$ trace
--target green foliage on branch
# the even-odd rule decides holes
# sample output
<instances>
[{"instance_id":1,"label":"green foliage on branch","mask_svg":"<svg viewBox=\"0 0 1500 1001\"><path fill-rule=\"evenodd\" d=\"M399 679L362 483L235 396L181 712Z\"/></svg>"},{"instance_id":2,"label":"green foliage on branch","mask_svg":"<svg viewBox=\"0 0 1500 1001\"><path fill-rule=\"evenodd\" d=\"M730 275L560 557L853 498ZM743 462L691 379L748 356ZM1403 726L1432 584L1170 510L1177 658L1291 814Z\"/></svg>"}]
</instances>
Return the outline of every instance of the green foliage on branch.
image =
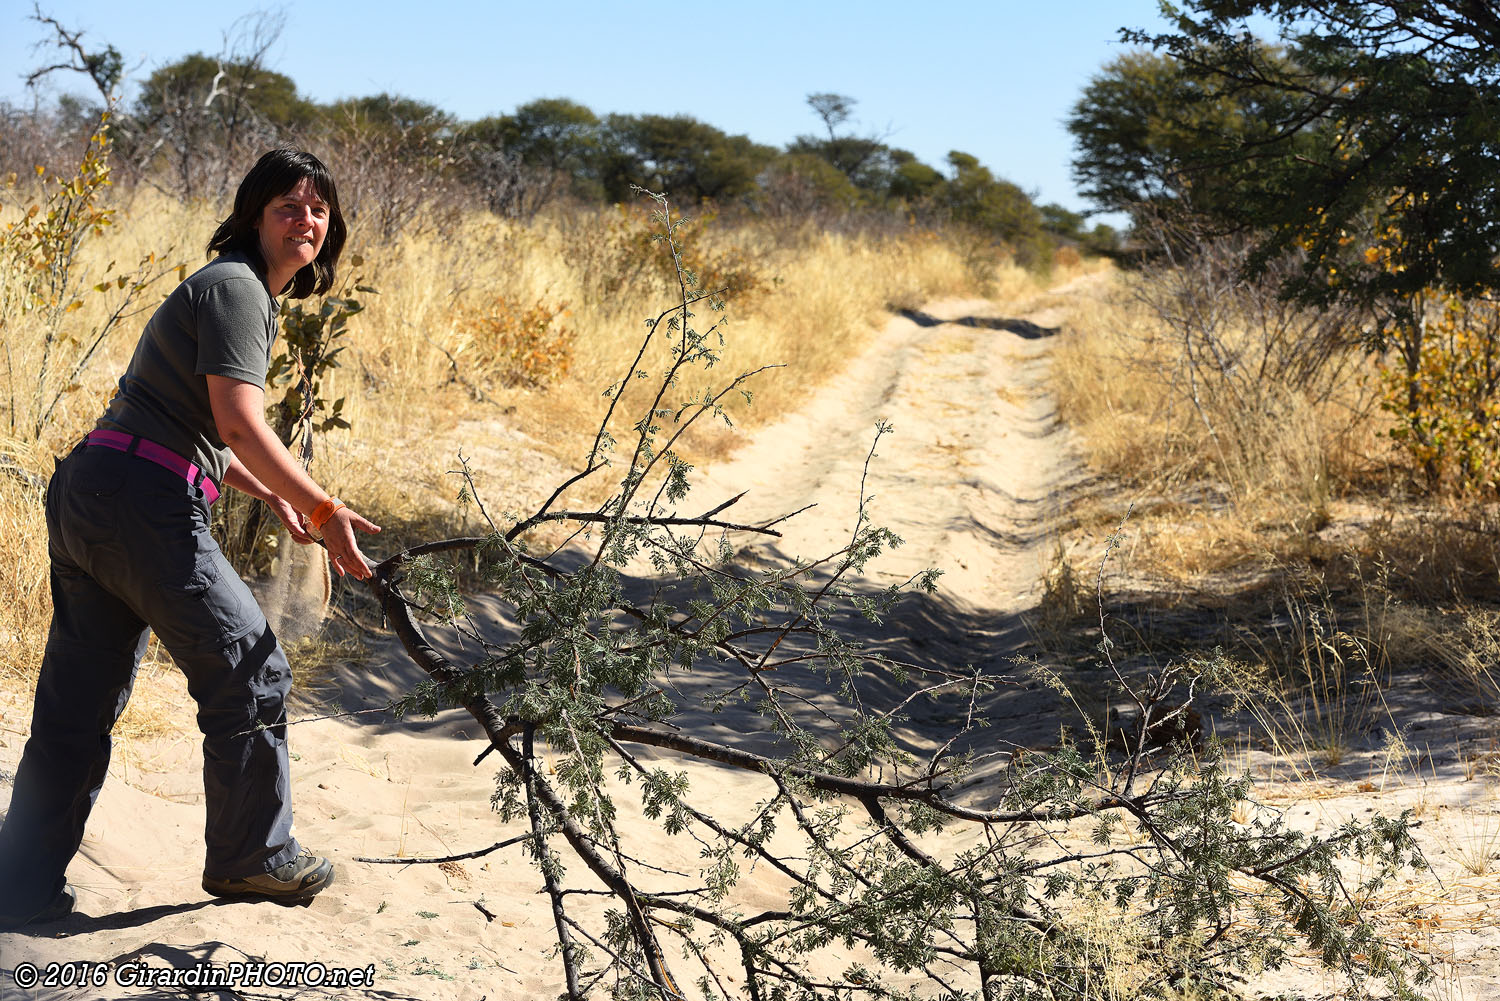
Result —
<instances>
[{"instance_id":1,"label":"green foliage on branch","mask_svg":"<svg viewBox=\"0 0 1500 1001\"><path fill-rule=\"evenodd\" d=\"M531 514L494 522L466 464L463 496L490 524L486 537L428 542L381 563L375 581L385 615L429 679L395 707L407 713L466 708L505 763L492 799L503 819L529 825L528 849L552 904L562 985L574 1000L606 980L621 997L790 999L871 998L1014 999L1227 998L1246 977L1312 952L1341 974L1349 997L1365 998L1375 980L1394 998L1415 999L1427 971L1416 958L1383 940L1363 913L1398 874L1423 864L1405 818L1375 818L1314 837L1252 802L1249 779L1231 773L1219 748L1154 750L1140 738L1115 754L1096 731L981 774L998 741L986 724L997 691L1018 680L941 660L901 661L865 646L848 628L856 615L878 624L903 601L934 602L935 570L878 589L863 572L902 540L870 519L863 479L846 540L832 551L791 560L741 560L735 539L776 535L779 523L732 524L734 499L688 514L691 470L675 447L694 422L726 419L721 403L756 373L712 383L724 331L718 308L683 266L680 224L663 210L659 219L678 280L679 304L650 321L633 363L605 390L605 413L579 467ZM1103 670L1120 702L1136 706L1142 735L1186 712L1195 686L1229 670L1213 660L1134 681L1117 669L1106 637ZM483 627L443 553L463 553L487 595ZM561 507L568 490L597 473L611 477L607 499L579 511ZM438 655L416 620L462 632L465 664ZM709 771L678 766L693 761L738 768L754 776L732 803ZM556 521L573 526L573 547L542 546L535 529ZM622 819L635 813L667 835L638 844ZM663 370L652 372L643 361L658 338L671 344ZM610 895L604 913L577 907L581 890ZM865 475L891 427L878 424ZM1039 666L1032 672L1065 695L1060 683ZM692 712L724 724L686 726ZM747 889L752 871L771 881Z\"/></svg>"},{"instance_id":2,"label":"green foliage on branch","mask_svg":"<svg viewBox=\"0 0 1500 1001\"><path fill-rule=\"evenodd\" d=\"M305 467L313 457L312 435L336 428L349 429L349 422L343 418L344 396L330 402L324 398L326 376L340 365L338 357L348 345L341 343L349 332L349 320L364 310L364 304L350 293L378 294L377 290L365 284L361 276L349 278L338 292L311 305L288 300L281 306L282 348L270 363L267 379L268 390L285 389L268 407L268 422L289 449L296 446ZM361 268L364 260L356 253L350 260L351 268Z\"/></svg>"}]
</instances>

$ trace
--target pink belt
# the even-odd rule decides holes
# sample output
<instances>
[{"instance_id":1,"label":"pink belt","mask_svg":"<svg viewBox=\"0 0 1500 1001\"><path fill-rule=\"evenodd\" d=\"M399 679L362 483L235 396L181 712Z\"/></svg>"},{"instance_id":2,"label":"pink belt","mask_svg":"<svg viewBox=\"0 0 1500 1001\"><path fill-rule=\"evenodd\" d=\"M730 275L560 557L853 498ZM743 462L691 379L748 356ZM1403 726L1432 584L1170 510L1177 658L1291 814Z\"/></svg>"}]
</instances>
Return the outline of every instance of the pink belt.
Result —
<instances>
[{"instance_id":1,"label":"pink belt","mask_svg":"<svg viewBox=\"0 0 1500 1001\"><path fill-rule=\"evenodd\" d=\"M220 497L220 491L205 470L174 452L152 441L123 432L96 428L83 439L85 446L101 446L136 455L165 468L180 476L192 486L201 488L209 504L213 504Z\"/></svg>"}]
</instances>

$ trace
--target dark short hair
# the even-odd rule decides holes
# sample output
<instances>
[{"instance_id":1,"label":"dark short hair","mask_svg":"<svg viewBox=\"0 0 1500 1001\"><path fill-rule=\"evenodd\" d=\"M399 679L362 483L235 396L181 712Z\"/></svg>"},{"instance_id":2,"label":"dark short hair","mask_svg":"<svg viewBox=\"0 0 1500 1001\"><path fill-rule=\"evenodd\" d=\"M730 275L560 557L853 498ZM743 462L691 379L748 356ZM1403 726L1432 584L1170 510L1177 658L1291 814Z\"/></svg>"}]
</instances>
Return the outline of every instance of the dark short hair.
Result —
<instances>
[{"instance_id":1,"label":"dark short hair","mask_svg":"<svg viewBox=\"0 0 1500 1001\"><path fill-rule=\"evenodd\" d=\"M323 244L315 260L295 273L289 297L296 299L327 292L334 284L336 264L346 241L347 229L340 210L335 183L327 166L313 154L290 147L279 147L264 154L244 177L236 193L232 214L219 225L208 242L209 255L238 250L248 255L263 274L267 269L261 254L257 225L267 204L272 200L291 191L301 180L310 179L314 189L329 208L328 227ZM273 289L273 295L283 290Z\"/></svg>"}]
</instances>

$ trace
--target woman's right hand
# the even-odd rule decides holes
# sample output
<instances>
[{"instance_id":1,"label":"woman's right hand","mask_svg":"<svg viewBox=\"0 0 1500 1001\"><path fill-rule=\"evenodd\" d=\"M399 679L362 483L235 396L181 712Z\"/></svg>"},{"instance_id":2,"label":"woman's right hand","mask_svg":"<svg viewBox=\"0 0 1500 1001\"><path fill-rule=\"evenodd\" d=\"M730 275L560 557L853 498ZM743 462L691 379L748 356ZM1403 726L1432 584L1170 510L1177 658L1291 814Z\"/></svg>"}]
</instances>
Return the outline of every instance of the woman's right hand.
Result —
<instances>
[{"instance_id":1,"label":"woman's right hand","mask_svg":"<svg viewBox=\"0 0 1500 1001\"><path fill-rule=\"evenodd\" d=\"M368 534L381 532L381 528L355 512L347 506L341 506L335 510L321 530L332 568L341 576L348 575L358 580L366 580L373 576L373 567L360 550L355 535L355 530Z\"/></svg>"}]
</instances>

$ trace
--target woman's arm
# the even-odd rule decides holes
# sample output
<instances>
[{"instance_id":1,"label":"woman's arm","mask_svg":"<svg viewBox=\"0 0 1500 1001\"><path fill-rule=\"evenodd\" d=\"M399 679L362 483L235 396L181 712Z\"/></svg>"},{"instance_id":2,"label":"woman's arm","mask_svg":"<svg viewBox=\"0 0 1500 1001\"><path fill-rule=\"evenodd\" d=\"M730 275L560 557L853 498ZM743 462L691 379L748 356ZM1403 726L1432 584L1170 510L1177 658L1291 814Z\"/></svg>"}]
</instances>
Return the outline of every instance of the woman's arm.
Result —
<instances>
[{"instance_id":1,"label":"woman's arm","mask_svg":"<svg viewBox=\"0 0 1500 1001\"><path fill-rule=\"evenodd\" d=\"M222 485L231 487L241 492L262 500L267 500L276 494L250 474L237 457L231 454L231 462L224 475Z\"/></svg>"},{"instance_id":2,"label":"woman's arm","mask_svg":"<svg viewBox=\"0 0 1500 1001\"><path fill-rule=\"evenodd\" d=\"M227 444L254 484L283 500L296 512L306 516L330 497L296 462L264 420L264 388L229 377L208 375L209 398L219 436ZM354 536L355 529L368 533L378 532L380 528L347 507L340 507L322 527L325 544L336 571L366 580L371 574L367 560L360 551ZM227 474L226 484L240 488Z\"/></svg>"},{"instance_id":3,"label":"woman's arm","mask_svg":"<svg viewBox=\"0 0 1500 1001\"><path fill-rule=\"evenodd\" d=\"M315 541L307 532L306 519L285 500L263 484L247 470L238 458L231 453L231 462L223 478L223 484L264 501L283 523L292 539L299 544L310 544Z\"/></svg>"}]
</instances>

